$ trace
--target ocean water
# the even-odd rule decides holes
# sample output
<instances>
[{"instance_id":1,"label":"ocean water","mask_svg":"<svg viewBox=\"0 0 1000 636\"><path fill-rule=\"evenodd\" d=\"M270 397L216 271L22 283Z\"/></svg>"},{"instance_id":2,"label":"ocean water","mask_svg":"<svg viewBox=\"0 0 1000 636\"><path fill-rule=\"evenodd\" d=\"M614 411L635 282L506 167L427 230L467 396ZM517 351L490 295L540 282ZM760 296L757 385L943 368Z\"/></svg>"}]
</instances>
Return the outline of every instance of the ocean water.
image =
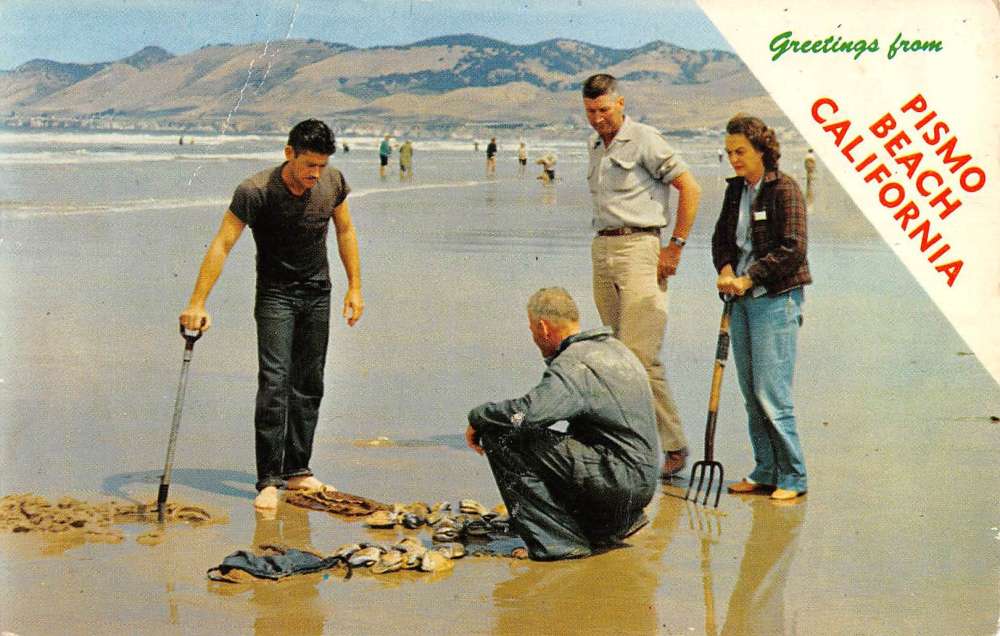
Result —
<instances>
[{"instance_id":1,"label":"ocean water","mask_svg":"<svg viewBox=\"0 0 1000 636\"><path fill-rule=\"evenodd\" d=\"M707 570L722 598L739 598L756 575L777 572L772 595L728 604L733 624L748 612L762 625L801 632L988 633L997 616L996 470L999 388L839 188L822 170L810 226L810 262L815 282L808 290L796 378L796 407L810 474L811 492L796 514L727 497L723 532L713 539L715 558L705 563L703 533L667 489L655 504L654 533L640 548L557 569L510 572L506 566L480 565L441 583L452 603L411 614L424 625L515 633L553 591L569 590L553 619L527 624L539 629L569 628L590 601L574 581L602 576L601 564L613 563L630 598L643 598L652 616L589 616L596 633L624 619L644 633L667 621L679 631L708 630L707 601L701 597ZM169 430L183 345L176 327L203 254L240 179L282 161L283 138L264 136L197 137L181 147L174 135L0 131L0 493L147 495L154 492ZM528 333L523 303L538 286L563 285L578 299L585 327L599 322L590 295L590 211L584 139L543 141L527 138L530 159L552 148L559 156L557 184L543 187L533 164L519 177L516 139L502 139L496 179L484 177L485 142L474 152L471 140L414 141L414 178L400 182L394 155L387 179L377 177L376 139L349 139L352 150L331 158L353 187L349 203L359 236L366 313L354 329L335 318L313 466L319 476L346 490L388 501L437 500L472 496L494 504L498 499L486 462L463 447L464 414L481 401L523 394L539 378L543 365ZM176 575L181 599L162 592L165 581L157 572L139 575L133 594L181 604L180 628L246 620L282 617L272 601L221 597L208 593L198 573L254 539L252 415L256 368L253 318L253 241L246 237L235 247L209 302L215 325L195 347L176 460L175 489L190 500L211 502L232 512L232 523L182 549L194 571ZM704 189L699 217L670 292L670 315L664 358L694 456L699 455L720 311L708 245L728 170L718 162L719 139L674 139ZM329 631L342 631L358 590L383 594L387 604L438 597L433 587L314 587L309 606ZM752 467L734 368L725 378L715 453L736 480ZM38 608L67 604L84 627L99 629L101 614L37 586L0 609L17 620L42 620ZM775 548L785 565L740 565L740 553L790 527L796 538ZM311 540L328 548L358 528L313 516ZM59 568L58 563L5 559L0 574L10 581ZM785 170L800 179L804 147L791 140L784 149ZM111 571L96 576L109 591L96 593L123 614L110 593L124 593ZM392 617L365 617L367 634L393 631ZM342 271L331 241L335 306L344 290ZM113 558L107 547L81 549L85 558ZM167 621L152 609L141 617L168 631ZM392 444L373 448L359 442L385 436Z\"/></svg>"}]
</instances>

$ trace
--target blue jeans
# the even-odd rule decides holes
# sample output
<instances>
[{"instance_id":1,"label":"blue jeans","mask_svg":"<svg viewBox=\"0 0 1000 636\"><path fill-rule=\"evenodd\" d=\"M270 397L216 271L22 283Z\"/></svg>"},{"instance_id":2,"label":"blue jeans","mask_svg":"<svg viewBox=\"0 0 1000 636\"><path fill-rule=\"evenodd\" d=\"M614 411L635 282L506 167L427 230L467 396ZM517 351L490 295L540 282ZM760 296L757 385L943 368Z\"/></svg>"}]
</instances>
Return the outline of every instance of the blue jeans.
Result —
<instances>
[{"instance_id":1,"label":"blue jeans","mask_svg":"<svg viewBox=\"0 0 1000 636\"><path fill-rule=\"evenodd\" d=\"M749 421L749 433L756 465L749 478L756 482L798 492L807 491L806 469L796 427L792 398L792 384L796 353L797 332L802 322L801 306L804 298L802 287L774 296L751 297L749 293L733 301L730 329L733 355Z\"/></svg>"},{"instance_id":2,"label":"blue jeans","mask_svg":"<svg viewBox=\"0 0 1000 636\"><path fill-rule=\"evenodd\" d=\"M309 467L318 412L324 389L323 377L329 332L330 306L330 291L258 286L254 311L257 328L259 370L255 415L255 437L258 490L270 486L285 487L287 478L313 475Z\"/></svg>"}]
</instances>

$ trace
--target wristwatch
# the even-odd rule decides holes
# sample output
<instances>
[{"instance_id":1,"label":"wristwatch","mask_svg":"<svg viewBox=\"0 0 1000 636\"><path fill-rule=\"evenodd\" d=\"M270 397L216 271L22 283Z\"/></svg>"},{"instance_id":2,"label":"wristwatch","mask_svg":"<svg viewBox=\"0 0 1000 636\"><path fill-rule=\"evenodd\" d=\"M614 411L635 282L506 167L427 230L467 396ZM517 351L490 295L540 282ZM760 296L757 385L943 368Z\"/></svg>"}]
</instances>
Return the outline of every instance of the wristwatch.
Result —
<instances>
[{"instance_id":1,"label":"wristwatch","mask_svg":"<svg viewBox=\"0 0 1000 636\"><path fill-rule=\"evenodd\" d=\"M682 248L685 246L687 241L685 239L675 236L671 236L669 242L674 244Z\"/></svg>"}]
</instances>

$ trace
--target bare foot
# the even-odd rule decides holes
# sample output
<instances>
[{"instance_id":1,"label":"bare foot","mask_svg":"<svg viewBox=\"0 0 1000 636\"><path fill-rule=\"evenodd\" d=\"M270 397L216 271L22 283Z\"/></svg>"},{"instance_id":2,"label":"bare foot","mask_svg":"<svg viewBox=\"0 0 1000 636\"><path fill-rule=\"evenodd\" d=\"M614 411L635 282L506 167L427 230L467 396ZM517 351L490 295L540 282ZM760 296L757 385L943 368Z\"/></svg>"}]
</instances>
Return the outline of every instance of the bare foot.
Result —
<instances>
[{"instance_id":1,"label":"bare foot","mask_svg":"<svg viewBox=\"0 0 1000 636\"><path fill-rule=\"evenodd\" d=\"M302 476L300 477L292 477L287 480L287 489L292 490L336 490L334 487L324 484L313 476Z\"/></svg>"},{"instance_id":2,"label":"bare foot","mask_svg":"<svg viewBox=\"0 0 1000 636\"><path fill-rule=\"evenodd\" d=\"M527 559L529 555L527 549L523 547L519 547L512 550L511 555L512 559L518 559L520 560Z\"/></svg>"},{"instance_id":3,"label":"bare foot","mask_svg":"<svg viewBox=\"0 0 1000 636\"><path fill-rule=\"evenodd\" d=\"M261 489L254 501L254 507L259 510L276 510L279 498L278 489L272 485Z\"/></svg>"}]
</instances>

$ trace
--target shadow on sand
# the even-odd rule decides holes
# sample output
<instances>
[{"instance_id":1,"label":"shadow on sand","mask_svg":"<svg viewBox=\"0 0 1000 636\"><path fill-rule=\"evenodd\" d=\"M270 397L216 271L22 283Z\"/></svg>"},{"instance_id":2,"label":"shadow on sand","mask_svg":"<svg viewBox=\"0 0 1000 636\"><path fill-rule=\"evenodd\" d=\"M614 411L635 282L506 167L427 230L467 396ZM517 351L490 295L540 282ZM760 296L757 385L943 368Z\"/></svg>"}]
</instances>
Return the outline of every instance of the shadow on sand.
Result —
<instances>
[{"instance_id":1,"label":"shadow on sand","mask_svg":"<svg viewBox=\"0 0 1000 636\"><path fill-rule=\"evenodd\" d=\"M254 474L229 470L199 469L173 469L170 485L181 485L216 494L252 500L256 495ZM114 497L140 503L129 491L134 490L134 486L140 486L143 491L147 487L158 486L163 471L146 471L116 474L106 477L102 483L102 492Z\"/></svg>"}]
</instances>

